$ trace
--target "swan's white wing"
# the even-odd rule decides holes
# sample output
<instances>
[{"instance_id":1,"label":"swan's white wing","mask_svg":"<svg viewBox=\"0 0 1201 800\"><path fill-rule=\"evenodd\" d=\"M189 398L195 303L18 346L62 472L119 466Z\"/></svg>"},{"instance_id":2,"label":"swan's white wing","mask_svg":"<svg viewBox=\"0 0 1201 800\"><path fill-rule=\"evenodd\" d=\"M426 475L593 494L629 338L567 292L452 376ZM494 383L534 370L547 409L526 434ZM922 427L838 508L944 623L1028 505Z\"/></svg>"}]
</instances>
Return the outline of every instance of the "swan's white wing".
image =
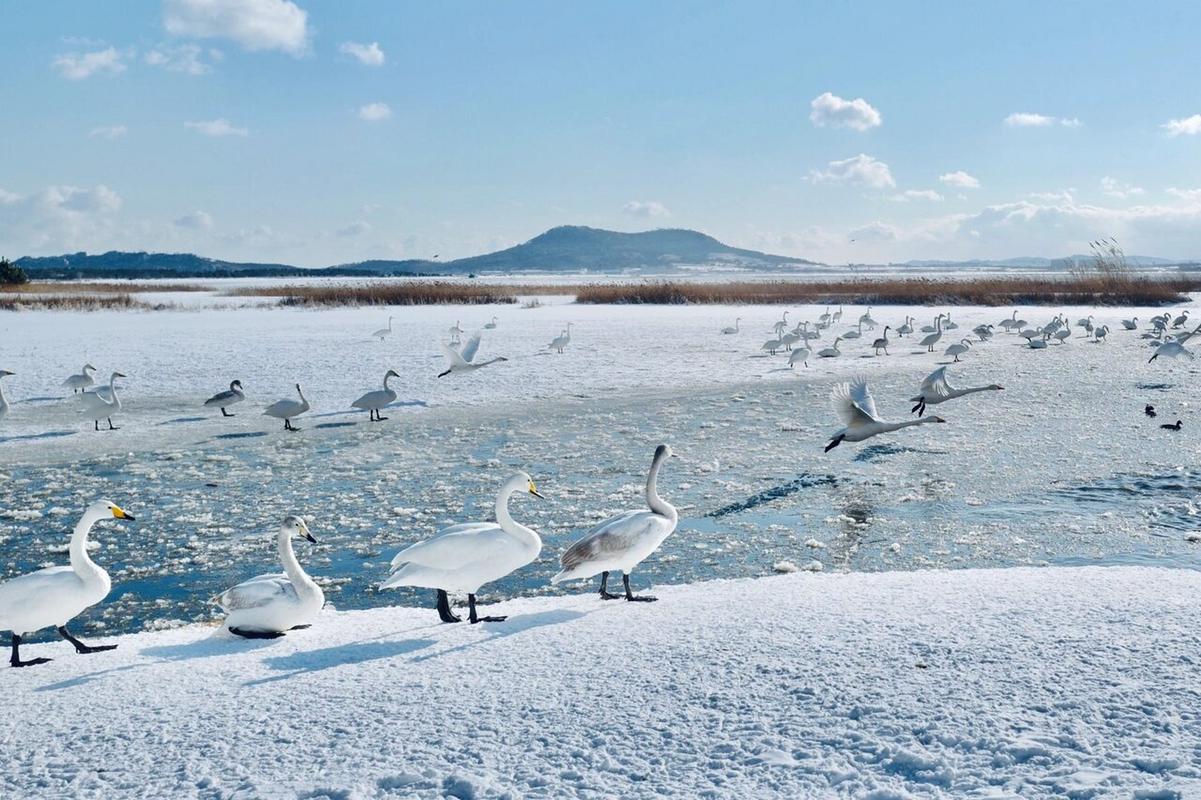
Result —
<instances>
[{"instance_id":1,"label":"swan's white wing","mask_svg":"<svg viewBox=\"0 0 1201 800\"><path fill-rule=\"evenodd\" d=\"M261 575L230 588L215 598L216 602L227 612L235 610L261 607L277 601L295 599L296 595L295 588L285 573Z\"/></svg>"},{"instance_id":2,"label":"swan's white wing","mask_svg":"<svg viewBox=\"0 0 1201 800\"><path fill-rule=\"evenodd\" d=\"M861 412L874 421L879 421L880 418L873 398L869 391L866 376L856 376L849 384L850 395L855 405Z\"/></svg>"},{"instance_id":3,"label":"swan's white wing","mask_svg":"<svg viewBox=\"0 0 1201 800\"><path fill-rule=\"evenodd\" d=\"M243 398L231 390L227 390L217 394L205 401L204 406L211 406L226 405L238 402Z\"/></svg>"},{"instance_id":4,"label":"swan's white wing","mask_svg":"<svg viewBox=\"0 0 1201 800\"><path fill-rule=\"evenodd\" d=\"M269 415L279 417L290 414L294 415L298 414L301 407L301 402L288 399L276 401L264 410L264 415Z\"/></svg>"},{"instance_id":5,"label":"swan's white wing","mask_svg":"<svg viewBox=\"0 0 1201 800\"><path fill-rule=\"evenodd\" d=\"M568 572L590 561L607 561L616 559L625 554L647 538L659 534L671 524L667 518L648 510L626 512L603 522L566 550L559 559L564 572Z\"/></svg>"},{"instance_id":6,"label":"swan's white wing","mask_svg":"<svg viewBox=\"0 0 1201 800\"><path fill-rule=\"evenodd\" d=\"M465 367L467 363L457 350L451 346L443 343L441 346L444 353L448 359L450 366Z\"/></svg>"},{"instance_id":7,"label":"swan's white wing","mask_svg":"<svg viewBox=\"0 0 1201 800\"><path fill-rule=\"evenodd\" d=\"M831 400L833 409L845 426L851 427L880 421L876 412L874 401L867 389L866 380L860 376L851 382L838 384L831 390Z\"/></svg>"},{"instance_id":8,"label":"swan's white wing","mask_svg":"<svg viewBox=\"0 0 1201 800\"><path fill-rule=\"evenodd\" d=\"M444 529L432 538L403 549L391 560L392 569L406 563L413 563L439 569L454 569L468 563L496 558L508 551L512 543L511 538L495 523L474 522L455 525Z\"/></svg>"},{"instance_id":9,"label":"swan's white wing","mask_svg":"<svg viewBox=\"0 0 1201 800\"><path fill-rule=\"evenodd\" d=\"M478 351L481 339L481 333L477 331L463 346L460 352L461 357L467 362L471 362Z\"/></svg>"},{"instance_id":10,"label":"swan's white wing","mask_svg":"<svg viewBox=\"0 0 1201 800\"><path fill-rule=\"evenodd\" d=\"M950 394L951 388L946 380L945 374L946 370L946 365L939 368L929 375L923 382L919 391L920 396L929 398L934 397L945 397Z\"/></svg>"}]
</instances>

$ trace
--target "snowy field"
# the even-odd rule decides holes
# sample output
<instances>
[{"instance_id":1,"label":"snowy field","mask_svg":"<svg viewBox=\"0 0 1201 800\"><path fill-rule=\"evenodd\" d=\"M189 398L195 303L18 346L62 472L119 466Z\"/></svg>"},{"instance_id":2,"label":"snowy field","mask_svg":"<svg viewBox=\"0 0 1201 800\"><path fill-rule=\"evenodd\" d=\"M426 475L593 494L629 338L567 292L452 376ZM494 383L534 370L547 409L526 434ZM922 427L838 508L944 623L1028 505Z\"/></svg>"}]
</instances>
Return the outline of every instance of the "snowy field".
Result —
<instances>
[{"instance_id":1,"label":"snowy field","mask_svg":"<svg viewBox=\"0 0 1201 800\"><path fill-rule=\"evenodd\" d=\"M759 353L782 307L594 307L561 303L539 307L430 307L398 309L393 337L382 344L368 335L386 322L386 310L236 310L142 313L21 313L0 316L11 413L0 424L0 574L6 577L61 560L70 525L86 501L104 495L139 515L136 529L98 529L99 558L113 574L114 594L77 623L90 635L212 619L207 597L274 564L270 533L285 513L307 514L322 545L301 548L300 559L324 578L327 596L342 608L429 604L424 592L375 593L394 551L445 524L489 515L494 491L514 467L528 470L549 500L517 502L514 512L546 537L541 560L484 590L487 599L578 591L578 586L548 587L560 552L592 523L638 503L653 445L669 441L679 454L664 470L663 494L682 510L680 529L640 571L635 582L673 582L766 575L781 561L838 571L1097 563L1200 567L1198 429L1191 405L1197 366L1186 360L1148 362L1146 342L1117 323L1122 316L1151 317L1152 309L1020 309L1019 316L1040 325L1058 311L1111 324L1109 342L1094 345L1081 336L1038 352L1004 332L972 349L949 373L955 386L1000 383L1007 388L930 409L949 420L822 453L836 422L827 397L834 382L867 373L884 417L905 419L921 378L948 357L917 348L911 339L895 341L889 357L872 358L866 341L843 343L844 356L788 369L786 357ZM117 431L94 432L57 385L85 362L127 373ZM505 354L510 362L442 379L438 343L457 320L470 332L496 314L500 325L485 334L480 357ZM348 403L379 382L388 367L401 372L400 399L385 423L370 423ZM259 412L300 380L314 407L293 434ZM250 397L229 420L199 404L236 377ZM963 336L977 323L1008 317L1008 309L955 308L950 311ZM927 323L935 309L875 308L873 318L896 326L908 312ZM562 356L544 347L570 321L574 340ZM816 319L821 308L792 308L790 319ZM1160 431L1159 422L1185 419L1180 432ZM717 334L741 315L742 335ZM1147 402L1161 411L1153 421L1141 413Z\"/></svg>"},{"instance_id":2,"label":"snowy field","mask_svg":"<svg viewBox=\"0 0 1201 800\"><path fill-rule=\"evenodd\" d=\"M592 596L505 601L506 625L439 626L428 612L399 608L323 613L313 628L272 642L243 642L201 626L120 637L117 651L77 657L64 642L28 649L56 659L43 667L5 671L7 718L0 796L11 797L333 798L629 798L680 797L1015 798L1189 798L1201 796L1201 717L1196 678L1201 640L1195 612L1201 577L1196 571L1122 567L797 575L660 588L658 604L604 603Z\"/></svg>"}]
</instances>

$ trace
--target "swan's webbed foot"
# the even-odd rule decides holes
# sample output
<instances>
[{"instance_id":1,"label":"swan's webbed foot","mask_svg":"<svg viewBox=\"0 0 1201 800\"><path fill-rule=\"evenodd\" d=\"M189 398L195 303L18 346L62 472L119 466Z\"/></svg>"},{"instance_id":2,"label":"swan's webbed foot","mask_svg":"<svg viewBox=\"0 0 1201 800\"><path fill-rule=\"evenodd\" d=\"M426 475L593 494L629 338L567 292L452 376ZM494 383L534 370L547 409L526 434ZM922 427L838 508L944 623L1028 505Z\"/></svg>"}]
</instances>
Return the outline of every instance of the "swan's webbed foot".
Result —
<instances>
[{"instance_id":1,"label":"swan's webbed foot","mask_svg":"<svg viewBox=\"0 0 1201 800\"><path fill-rule=\"evenodd\" d=\"M112 650L116 649L118 645L112 645L90 646L85 644L72 635L65 626L59 626L56 630L61 636L75 647L77 653L82 654L87 654Z\"/></svg>"},{"instance_id":2,"label":"swan's webbed foot","mask_svg":"<svg viewBox=\"0 0 1201 800\"><path fill-rule=\"evenodd\" d=\"M235 414L228 412L225 408L221 408L222 415L225 417L231 417L235 416Z\"/></svg>"},{"instance_id":3,"label":"swan's webbed foot","mask_svg":"<svg viewBox=\"0 0 1201 800\"><path fill-rule=\"evenodd\" d=\"M117 430L120 428L118 427L113 425L111 418L107 418L108 426L108 430Z\"/></svg>"},{"instance_id":4,"label":"swan's webbed foot","mask_svg":"<svg viewBox=\"0 0 1201 800\"><path fill-rule=\"evenodd\" d=\"M283 637L285 633L276 631L260 631L234 627L228 628L229 632L243 638L252 639L274 639Z\"/></svg>"},{"instance_id":5,"label":"swan's webbed foot","mask_svg":"<svg viewBox=\"0 0 1201 800\"><path fill-rule=\"evenodd\" d=\"M51 661L53 659L46 657L42 657L26 660L22 660L19 655L19 646L21 642L21 636L14 634L12 637L12 654L10 660L10 666L14 668L33 666Z\"/></svg>"},{"instance_id":6,"label":"swan's webbed foot","mask_svg":"<svg viewBox=\"0 0 1201 800\"><path fill-rule=\"evenodd\" d=\"M288 630L300 630L312 628L311 624L302 624L293 626Z\"/></svg>"},{"instance_id":7,"label":"swan's webbed foot","mask_svg":"<svg viewBox=\"0 0 1201 800\"><path fill-rule=\"evenodd\" d=\"M501 622L506 620L508 616L487 616L481 617L477 615L476 604L476 599L474 594L468 593L469 611L469 622L472 624L477 624L481 622Z\"/></svg>"},{"instance_id":8,"label":"swan's webbed foot","mask_svg":"<svg viewBox=\"0 0 1201 800\"><path fill-rule=\"evenodd\" d=\"M639 596L635 596L632 592L630 585L628 574L623 574L623 584L625 592L625 599L629 602L656 602L658 598L653 596L645 595Z\"/></svg>"},{"instance_id":9,"label":"swan's webbed foot","mask_svg":"<svg viewBox=\"0 0 1201 800\"><path fill-rule=\"evenodd\" d=\"M507 620L507 616L485 616L483 617L478 617L468 620L472 624L477 624L483 622L502 622Z\"/></svg>"},{"instance_id":10,"label":"swan's webbed foot","mask_svg":"<svg viewBox=\"0 0 1201 800\"><path fill-rule=\"evenodd\" d=\"M460 617L454 614L451 608L448 595L445 590L438 589L437 592L437 610L440 618L443 623L456 623L462 621Z\"/></svg>"},{"instance_id":11,"label":"swan's webbed foot","mask_svg":"<svg viewBox=\"0 0 1201 800\"><path fill-rule=\"evenodd\" d=\"M599 593L602 600L614 600L621 599L623 595L614 594L607 591L607 583L609 575L608 571L602 572L602 579Z\"/></svg>"}]
</instances>

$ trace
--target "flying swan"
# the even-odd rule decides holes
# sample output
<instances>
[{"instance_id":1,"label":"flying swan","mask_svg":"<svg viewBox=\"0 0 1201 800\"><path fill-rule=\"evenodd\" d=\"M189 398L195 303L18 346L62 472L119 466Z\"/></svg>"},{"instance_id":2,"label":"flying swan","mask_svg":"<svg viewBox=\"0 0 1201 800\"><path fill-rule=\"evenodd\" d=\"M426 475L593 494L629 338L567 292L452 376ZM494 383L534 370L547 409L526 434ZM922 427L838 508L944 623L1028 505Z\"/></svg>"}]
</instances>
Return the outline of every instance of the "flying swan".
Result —
<instances>
[{"instance_id":1,"label":"flying swan","mask_svg":"<svg viewBox=\"0 0 1201 800\"><path fill-rule=\"evenodd\" d=\"M859 376L851 381L835 385L830 394L833 409L845 426L834 434L825 448L826 453L844 442L860 442L877 435L928 422L945 423L945 419L935 416L899 422L886 422L879 417L874 400L869 391L866 378Z\"/></svg>"},{"instance_id":2,"label":"flying swan","mask_svg":"<svg viewBox=\"0 0 1201 800\"><path fill-rule=\"evenodd\" d=\"M947 366L941 366L924 379L919 389L919 395L909 399L916 404L910 411L917 414L923 416L927 406L940 404L949 400L984 391L996 391L1004 389L1001 385L993 384L985 386L957 389L950 386L945 377Z\"/></svg>"},{"instance_id":3,"label":"flying swan","mask_svg":"<svg viewBox=\"0 0 1201 800\"><path fill-rule=\"evenodd\" d=\"M481 335L478 331L462 347L460 351L449 345L443 344L442 349L448 360L448 367L436 376L440 378L452 373L469 372L482 368L494 363L508 361L506 357L501 356L495 357L485 362L473 363L473 359L477 352L480 344Z\"/></svg>"}]
</instances>

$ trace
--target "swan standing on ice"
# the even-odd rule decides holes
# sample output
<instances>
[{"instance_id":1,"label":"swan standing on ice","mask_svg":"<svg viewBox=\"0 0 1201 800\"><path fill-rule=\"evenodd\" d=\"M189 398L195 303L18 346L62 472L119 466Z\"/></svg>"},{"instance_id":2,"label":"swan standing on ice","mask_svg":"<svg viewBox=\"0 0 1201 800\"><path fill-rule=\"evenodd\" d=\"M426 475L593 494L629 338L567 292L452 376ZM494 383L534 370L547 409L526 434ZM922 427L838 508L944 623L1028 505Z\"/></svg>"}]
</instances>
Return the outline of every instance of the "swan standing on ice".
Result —
<instances>
[{"instance_id":1,"label":"swan standing on ice","mask_svg":"<svg viewBox=\"0 0 1201 800\"><path fill-rule=\"evenodd\" d=\"M108 386L106 393L102 393L100 389L81 392L79 396L82 406L81 410L85 417L94 421L94 430L99 431L99 419L106 419L110 430L119 429L112 424L111 416L122 410L122 403L116 391L115 379L128 377L120 372L112 372Z\"/></svg>"},{"instance_id":2,"label":"swan standing on ice","mask_svg":"<svg viewBox=\"0 0 1201 800\"><path fill-rule=\"evenodd\" d=\"M1125 330L1136 330L1138 325L1138 319L1139 318L1135 317L1131 319L1123 319L1122 323Z\"/></svg>"},{"instance_id":3,"label":"swan standing on ice","mask_svg":"<svg viewBox=\"0 0 1201 800\"><path fill-rule=\"evenodd\" d=\"M808 367L807 361L811 354L810 348L805 347L799 347L792 350L789 357L789 367L793 368L796 362L801 362L806 367Z\"/></svg>"},{"instance_id":4,"label":"swan standing on ice","mask_svg":"<svg viewBox=\"0 0 1201 800\"><path fill-rule=\"evenodd\" d=\"M947 381L945 375L947 367L943 366L937 369L924 379L919 390L919 395L909 399L916 404L910 412L923 416L927 406L939 404L957 398L984 391L998 391L1003 389L1002 385L994 384L984 386L961 389L952 388Z\"/></svg>"},{"instance_id":5,"label":"swan standing on ice","mask_svg":"<svg viewBox=\"0 0 1201 800\"><path fill-rule=\"evenodd\" d=\"M842 354L838 346L843 337L836 337L836 338L830 347L818 351L817 356L823 358L833 358L841 356Z\"/></svg>"},{"instance_id":6,"label":"swan standing on ice","mask_svg":"<svg viewBox=\"0 0 1201 800\"><path fill-rule=\"evenodd\" d=\"M902 338L906 335L913 333L912 319L913 318L907 315L903 324L896 329L899 338Z\"/></svg>"},{"instance_id":7,"label":"swan standing on ice","mask_svg":"<svg viewBox=\"0 0 1201 800\"><path fill-rule=\"evenodd\" d=\"M869 391L866 378L860 376L849 382L838 384L831 390L831 400L834 411L846 427L834 433L830 441L824 448L828 452L843 442L860 442L877 435L920 424L946 422L942 418L935 416L899 422L886 422L879 417L874 400Z\"/></svg>"},{"instance_id":8,"label":"swan standing on ice","mask_svg":"<svg viewBox=\"0 0 1201 800\"><path fill-rule=\"evenodd\" d=\"M1188 320L1189 312L1186 310L1172 320L1171 325L1172 328L1182 328L1187 324Z\"/></svg>"},{"instance_id":9,"label":"swan standing on ice","mask_svg":"<svg viewBox=\"0 0 1201 800\"><path fill-rule=\"evenodd\" d=\"M740 324L741 318L737 317L734 326L725 327L721 329L720 333L724 335L732 335L740 333Z\"/></svg>"},{"instance_id":10,"label":"swan standing on ice","mask_svg":"<svg viewBox=\"0 0 1201 800\"><path fill-rule=\"evenodd\" d=\"M9 414L10 406L4 395L2 387L0 385L0 419L2 419ZM13 372L6 370L0 370L0 379L15 374Z\"/></svg>"},{"instance_id":11,"label":"swan standing on ice","mask_svg":"<svg viewBox=\"0 0 1201 800\"><path fill-rule=\"evenodd\" d=\"M390 369L386 373L383 380L383 389L368 392L353 402L352 407L369 411L369 420L374 421L382 421L387 419L380 415L381 409L389 405L397 399L397 393L389 388L388 382L392 378L400 378L399 374Z\"/></svg>"},{"instance_id":12,"label":"swan standing on ice","mask_svg":"<svg viewBox=\"0 0 1201 800\"><path fill-rule=\"evenodd\" d=\"M499 356L484 362L476 363L472 361L478 350L482 334L476 332L459 351L449 345L443 345L442 349L448 360L448 367L436 376L440 378L452 373L469 372L482 368L494 363L507 361L507 357Z\"/></svg>"},{"instance_id":13,"label":"swan standing on ice","mask_svg":"<svg viewBox=\"0 0 1201 800\"><path fill-rule=\"evenodd\" d=\"M924 337L918 344L927 347L927 352L934 353L934 345L942 338L942 314L935 318L935 331Z\"/></svg>"},{"instance_id":14,"label":"swan standing on ice","mask_svg":"<svg viewBox=\"0 0 1201 800\"><path fill-rule=\"evenodd\" d=\"M785 342L781 338L767 340L761 347L761 351L766 351L771 355L775 355L780 350L785 348Z\"/></svg>"},{"instance_id":15,"label":"swan standing on ice","mask_svg":"<svg viewBox=\"0 0 1201 800\"><path fill-rule=\"evenodd\" d=\"M497 317L493 316L490 322L486 323L483 327L490 330L497 328Z\"/></svg>"},{"instance_id":16,"label":"swan standing on ice","mask_svg":"<svg viewBox=\"0 0 1201 800\"><path fill-rule=\"evenodd\" d=\"M393 316L388 316L388 326L377 330L373 332L372 336L379 339L382 343L392 332Z\"/></svg>"},{"instance_id":17,"label":"swan standing on ice","mask_svg":"<svg viewBox=\"0 0 1201 800\"><path fill-rule=\"evenodd\" d=\"M985 342L991 339L993 335L992 330L994 326L991 324L982 324L974 328L973 332L978 338L980 342Z\"/></svg>"},{"instance_id":18,"label":"swan standing on ice","mask_svg":"<svg viewBox=\"0 0 1201 800\"><path fill-rule=\"evenodd\" d=\"M391 560L391 576L380 585L381 589L409 586L437 589L437 610L442 621L448 623L461 622L451 609L447 591L466 592L468 597L470 623L503 621L507 617L478 617L475 594L482 585L497 580L534 561L540 553L543 544L537 532L514 521L508 510L509 498L519 490L542 499L528 473L518 472L506 481L495 500L495 522L475 522L453 525L438 532L434 537L404 549Z\"/></svg>"},{"instance_id":19,"label":"swan standing on ice","mask_svg":"<svg viewBox=\"0 0 1201 800\"><path fill-rule=\"evenodd\" d=\"M956 363L961 360L959 356L968 352L971 347L971 341L965 337L958 342L951 344L944 352L944 354L953 356Z\"/></svg>"},{"instance_id":20,"label":"swan standing on ice","mask_svg":"<svg viewBox=\"0 0 1201 800\"><path fill-rule=\"evenodd\" d=\"M73 393L77 393L86 389L94 384L93 376L89 373L95 372L96 368L89 363L84 365L80 373L74 374L65 379L62 385L73 390Z\"/></svg>"},{"instance_id":21,"label":"swan standing on ice","mask_svg":"<svg viewBox=\"0 0 1201 800\"><path fill-rule=\"evenodd\" d=\"M875 329L878 323L871 317L871 307L868 307L867 311L859 318L859 322L870 331Z\"/></svg>"},{"instance_id":22,"label":"swan standing on ice","mask_svg":"<svg viewBox=\"0 0 1201 800\"><path fill-rule=\"evenodd\" d=\"M1002 319L997 324L1008 332L1013 332L1014 327L1020 329L1019 323L1017 319L1017 315L1018 311L1015 309L1012 313L1011 318Z\"/></svg>"},{"instance_id":23,"label":"swan standing on ice","mask_svg":"<svg viewBox=\"0 0 1201 800\"><path fill-rule=\"evenodd\" d=\"M889 341L887 334L891 327L886 326L881 337L874 340L873 347L875 351L875 355L878 356L881 349L883 349L885 355L889 355L887 348L888 348Z\"/></svg>"},{"instance_id":24,"label":"swan standing on ice","mask_svg":"<svg viewBox=\"0 0 1201 800\"><path fill-rule=\"evenodd\" d=\"M263 415L270 416L284 421L284 429L291 431L300 430L291 424L291 419L310 410L311 406L303 394L300 384L294 385L300 400L282 399L277 401L269 406L264 410Z\"/></svg>"},{"instance_id":25,"label":"swan standing on ice","mask_svg":"<svg viewBox=\"0 0 1201 800\"><path fill-rule=\"evenodd\" d=\"M1061 344L1071 337L1071 330L1069 326L1065 325L1051 335Z\"/></svg>"},{"instance_id":26,"label":"swan standing on ice","mask_svg":"<svg viewBox=\"0 0 1201 800\"><path fill-rule=\"evenodd\" d=\"M571 342L571 331L572 323L568 322L566 327L560 335L556 337L548 344L548 348L562 354L565 348Z\"/></svg>"},{"instance_id":27,"label":"swan standing on ice","mask_svg":"<svg viewBox=\"0 0 1201 800\"><path fill-rule=\"evenodd\" d=\"M50 567L19 576L0 584L0 630L12 631L11 667L22 667L45 663L50 658L38 658L22 661L18 653L22 635L53 625L62 638L70 642L81 655L115 649L117 645L88 646L73 636L66 627L69 621L108 596L112 583L106 571L93 562L88 554L88 535L95 522L109 518L132 521L134 517L109 501L96 501L89 506L75 527L69 544L70 566Z\"/></svg>"},{"instance_id":28,"label":"swan standing on ice","mask_svg":"<svg viewBox=\"0 0 1201 800\"><path fill-rule=\"evenodd\" d=\"M1093 332L1094 341L1101 342L1105 340L1109 331L1109 325L1103 325L1100 327L1095 329Z\"/></svg>"},{"instance_id":29,"label":"swan standing on ice","mask_svg":"<svg viewBox=\"0 0 1201 800\"><path fill-rule=\"evenodd\" d=\"M212 600L227 614L223 624L231 633L245 638L258 639L270 639L284 636L286 631L307 628L324 605L324 592L306 573L297 561L291 541L294 536L302 537L314 544L318 543L302 517L290 515L284 519L276 537L278 554L284 572L257 576L228 589Z\"/></svg>"},{"instance_id":30,"label":"swan standing on ice","mask_svg":"<svg viewBox=\"0 0 1201 800\"><path fill-rule=\"evenodd\" d=\"M844 333L841 338L846 339L859 339L862 335L863 322L859 321L855 329L851 329Z\"/></svg>"},{"instance_id":31,"label":"swan standing on ice","mask_svg":"<svg viewBox=\"0 0 1201 800\"><path fill-rule=\"evenodd\" d=\"M657 492L657 477L663 462L673 454L669 446L661 445L656 449L646 482L645 495L649 510L628 511L602 522L564 552L560 559L561 571L551 578L552 584L601 575L600 594L603 600L619 599L623 596L607 592L608 575L612 571L621 571L623 575L624 596L627 601L653 602L657 598L650 596L635 596L630 589L629 575L634 568L659 548L662 543L676 528L679 514L673 506L662 499Z\"/></svg>"},{"instance_id":32,"label":"swan standing on ice","mask_svg":"<svg viewBox=\"0 0 1201 800\"><path fill-rule=\"evenodd\" d=\"M204 407L218 407L221 411L222 415L226 417L231 417L235 415L227 411L227 407L241 402L245 400L245 395L240 380L235 380L230 383L229 389L213 396L204 402Z\"/></svg>"}]
</instances>

